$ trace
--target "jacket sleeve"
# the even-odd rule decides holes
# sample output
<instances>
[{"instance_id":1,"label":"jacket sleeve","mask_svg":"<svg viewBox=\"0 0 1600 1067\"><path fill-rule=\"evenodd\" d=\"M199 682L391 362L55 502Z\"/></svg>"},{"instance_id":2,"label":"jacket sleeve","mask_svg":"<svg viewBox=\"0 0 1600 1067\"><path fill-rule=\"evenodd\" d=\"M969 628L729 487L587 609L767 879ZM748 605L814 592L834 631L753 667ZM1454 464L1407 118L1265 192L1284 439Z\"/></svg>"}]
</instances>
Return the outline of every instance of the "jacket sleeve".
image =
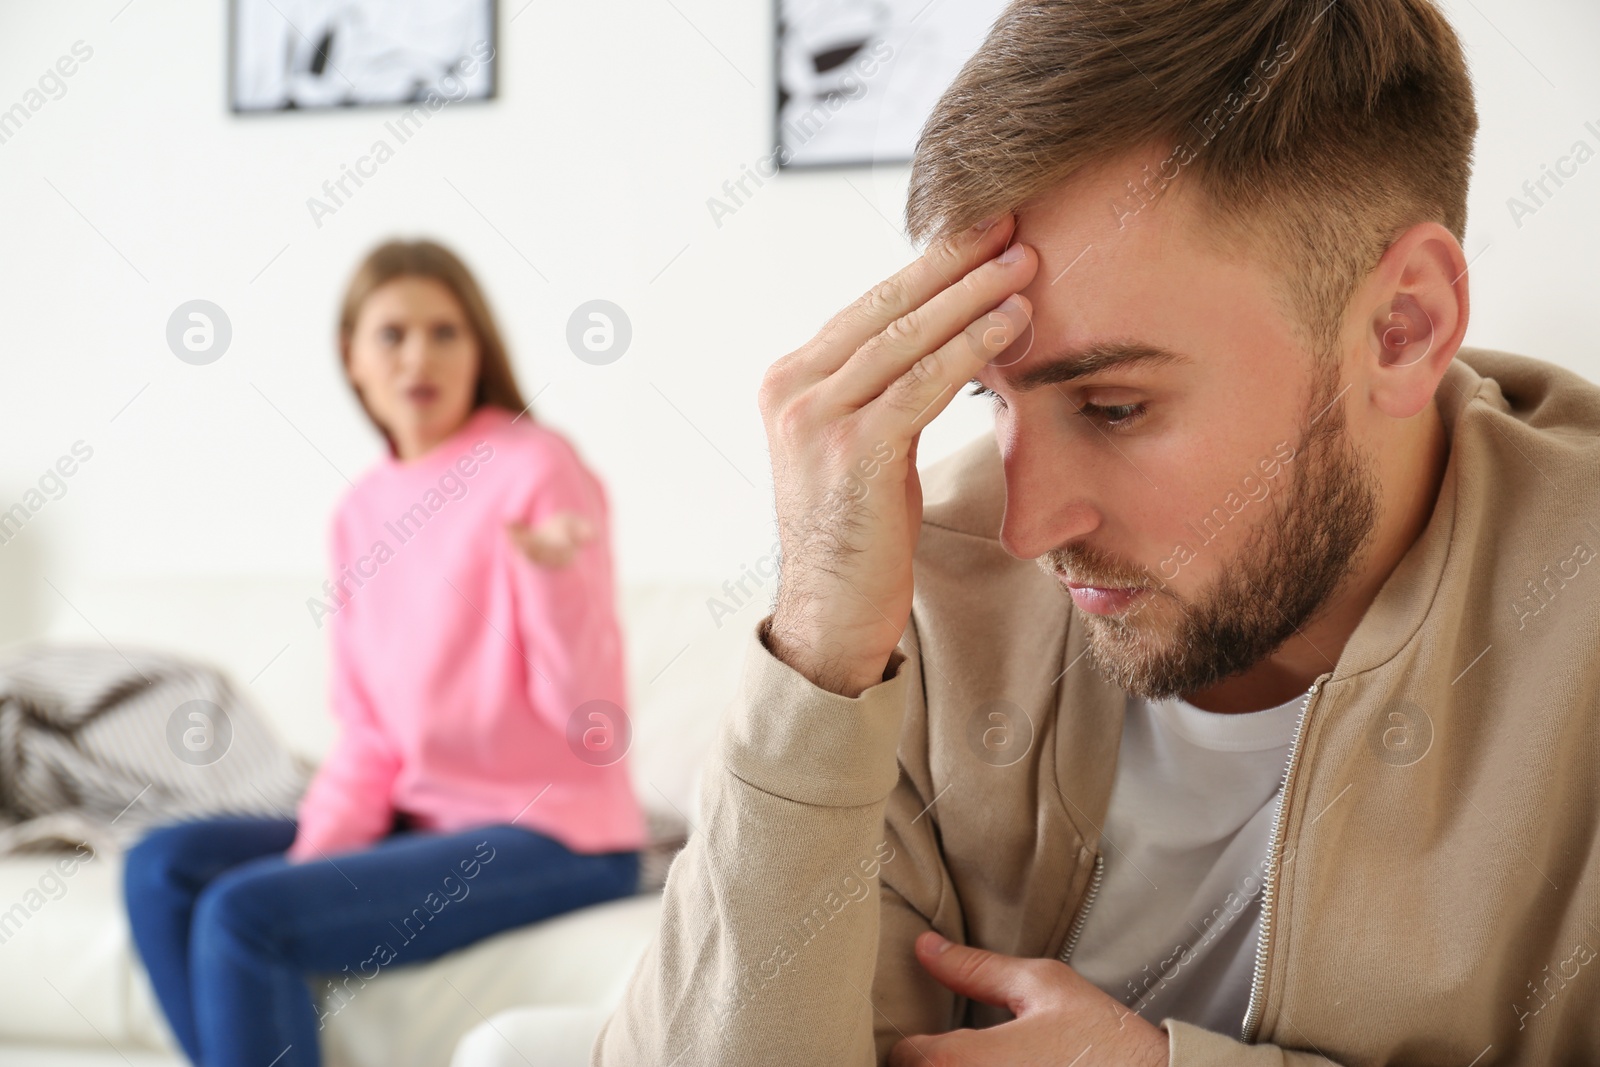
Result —
<instances>
[{"instance_id":1,"label":"jacket sleeve","mask_svg":"<svg viewBox=\"0 0 1600 1067\"><path fill-rule=\"evenodd\" d=\"M1192 1024L1169 1018L1162 1020L1161 1025L1169 1034L1169 1067L1340 1067L1336 1062L1317 1054L1286 1049L1269 1044L1247 1045L1231 1037L1213 1032Z\"/></svg>"},{"instance_id":2,"label":"jacket sleeve","mask_svg":"<svg viewBox=\"0 0 1600 1067\"><path fill-rule=\"evenodd\" d=\"M633 973L623 999L596 1039L591 1059L593 1067L631 1067L638 1064L747 1065L757 1063L857 1067L881 1064L900 1034L949 1029L951 995L920 973L909 944L940 905L938 863L930 818L912 821L924 803L908 785L896 754L908 705L923 698L919 667L903 649L893 651L882 682L851 698L824 690L774 656L765 644L770 613L749 634L740 686L705 765L700 789L701 821L669 870L658 933Z\"/></svg>"},{"instance_id":3,"label":"jacket sleeve","mask_svg":"<svg viewBox=\"0 0 1600 1067\"><path fill-rule=\"evenodd\" d=\"M595 539L580 548L565 567L548 567L531 562L508 538L519 645L527 662L528 701L558 733L567 730L570 718L589 700L604 700L626 713L628 705L620 627L616 613L608 508L603 488L570 447L558 439L541 464L537 484L519 520L533 529L558 512L574 512L591 521L597 532Z\"/></svg>"},{"instance_id":4,"label":"jacket sleeve","mask_svg":"<svg viewBox=\"0 0 1600 1067\"><path fill-rule=\"evenodd\" d=\"M295 861L309 860L367 845L381 838L392 825L393 814L390 799L400 767L399 755L377 717L361 680L360 661L347 633L343 607L330 617L331 666L330 699L333 714L340 724L339 738L317 771L299 805L297 835L287 854ZM338 575L344 557L336 518L330 541L333 574Z\"/></svg>"},{"instance_id":5,"label":"jacket sleeve","mask_svg":"<svg viewBox=\"0 0 1600 1067\"><path fill-rule=\"evenodd\" d=\"M954 943L966 944L967 936L960 903L944 860L936 830L938 793L928 767L928 727L921 655L914 609L901 649L907 657L908 689L905 718L899 744L899 780L885 807L885 833L896 858L883 866L877 965L873 989L876 1064L885 1064L893 1044L910 1035L943 1033L960 1026L968 1001L936 981L916 959L913 945L918 935L932 928Z\"/></svg>"}]
</instances>

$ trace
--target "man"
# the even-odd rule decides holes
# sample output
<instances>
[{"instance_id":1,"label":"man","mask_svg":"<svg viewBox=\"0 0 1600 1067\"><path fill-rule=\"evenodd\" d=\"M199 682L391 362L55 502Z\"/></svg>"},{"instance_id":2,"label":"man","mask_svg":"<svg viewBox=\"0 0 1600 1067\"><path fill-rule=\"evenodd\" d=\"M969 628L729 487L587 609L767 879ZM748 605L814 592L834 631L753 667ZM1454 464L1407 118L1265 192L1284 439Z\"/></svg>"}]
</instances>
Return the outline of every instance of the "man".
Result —
<instances>
[{"instance_id":1,"label":"man","mask_svg":"<svg viewBox=\"0 0 1600 1067\"><path fill-rule=\"evenodd\" d=\"M772 451L784 567L775 608L750 634L742 685L704 774L701 823L669 874L660 931L594 1049L594 1064L943 1065L1561 1063L1600 1061L1600 774L1600 563L1600 388L1547 362L1460 347L1468 317L1465 204L1476 111L1457 38L1427 0L1017 0L929 118L914 162L907 219L931 249L770 368L759 396ZM995 432L918 477L917 436L969 378L995 398Z\"/></svg>"}]
</instances>

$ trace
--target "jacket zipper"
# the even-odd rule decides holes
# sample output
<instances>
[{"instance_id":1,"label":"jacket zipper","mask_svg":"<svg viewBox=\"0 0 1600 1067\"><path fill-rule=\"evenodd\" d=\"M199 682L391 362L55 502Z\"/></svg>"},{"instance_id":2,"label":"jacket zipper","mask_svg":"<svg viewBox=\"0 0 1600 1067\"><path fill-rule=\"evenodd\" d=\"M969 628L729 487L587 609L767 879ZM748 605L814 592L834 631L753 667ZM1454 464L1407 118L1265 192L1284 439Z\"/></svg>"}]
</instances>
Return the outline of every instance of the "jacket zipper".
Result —
<instances>
[{"instance_id":1,"label":"jacket zipper","mask_svg":"<svg viewBox=\"0 0 1600 1067\"><path fill-rule=\"evenodd\" d=\"M1066 943L1058 958L1065 963L1069 962L1086 922L1090 910L1099 892L1103 875L1103 853L1096 851L1093 870L1089 886L1076 918L1069 932Z\"/></svg>"},{"instance_id":2,"label":"jacket zipper","mask_svg":"<svg viewBox=\"0 0 1600 1067\"><path fill-rule=\"evenodd\" d=\"M1290 746L1267 850L1268 863L1261 894L1260 926L1247 1012L1241 1028L1241 1041L1252 1044L1258 1032L1264 1010L1264 988L1266 973L1266 951L1271 932L1279 869L1277 855L1287 817L1287 803L1292 775L1297 767L1303 735L1311 704L1326 680L1332 676L1330 672L1320 676L1312 683L1302 704Z\"/></svg>"}]
</instances>

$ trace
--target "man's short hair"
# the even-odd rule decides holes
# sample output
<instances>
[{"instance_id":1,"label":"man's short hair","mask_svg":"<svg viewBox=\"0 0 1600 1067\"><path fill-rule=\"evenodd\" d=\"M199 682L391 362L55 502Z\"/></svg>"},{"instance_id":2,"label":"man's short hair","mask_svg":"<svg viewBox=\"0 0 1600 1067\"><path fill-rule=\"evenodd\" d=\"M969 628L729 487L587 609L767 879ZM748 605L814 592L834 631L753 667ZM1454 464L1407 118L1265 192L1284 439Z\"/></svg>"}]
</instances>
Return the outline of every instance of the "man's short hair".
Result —
<instances>
[{"instance_id":1,"label":"man's short hair","mask_svg":"<svg viewBox=\"0 0 1600 1067\"><path fill-rule=\"evenodd\" d=\"M1435 219L1463 241L1472 149L1478 123L1472 89L1459 41L1444 17L1426 0L1014 0L937 104L921 133L913 161L907 210L908 232L918 241L946 236L1050 191L1075 174L1149 147L1163 162L1127 175L1123 196L1106 207L1124 225L1173 181L1193 182L1207 219L1235 250L1276 258L1286 265L1280 299L1314 352L1332 352L1346 305L1392 241L1411 224Z\"/></svg>"}]
</instances>

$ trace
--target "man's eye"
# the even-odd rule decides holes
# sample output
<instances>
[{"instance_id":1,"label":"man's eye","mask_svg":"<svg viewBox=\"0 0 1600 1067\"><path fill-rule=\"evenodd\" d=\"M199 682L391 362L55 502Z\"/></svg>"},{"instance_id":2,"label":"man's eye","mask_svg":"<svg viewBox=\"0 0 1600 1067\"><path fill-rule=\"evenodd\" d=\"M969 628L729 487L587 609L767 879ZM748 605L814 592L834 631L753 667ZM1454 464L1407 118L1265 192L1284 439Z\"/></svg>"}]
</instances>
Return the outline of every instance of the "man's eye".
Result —
<instances>
[{"instance_id":1,"label":"man's eye","mask_svg":"<svg viewBox=\"0 0 1600 1067\"><path fill-rule=\"evenodd\" d=\"M1097 419L1107 425L1116 428L1125 428L1137 422L1144 416L1146 410L1144 403L1104 406L1085 403L1078 412L1086 417Z\"/></svg>"},{"instance_id":2,"label":"man's eye","mask_svg":"<svg viewBox=\"0 0 1600 1067\"><path fill-rule=\"evenodd\" d=\"M380 339L387 344L394 344L399 342L401 338L401 332L397 327L391 326L387 326L380 329Z\"/></svg>"},{"instance_id":3,"label":"man's eye","mask_svg":"<svg viewBox=\"0 0 1600 1067\"><path fill-rule=\"evenodd\" d=\"M1078 414L1094 419L1111 428L1122 429L1131 426L1141 420L1146 415L1146 406L1142 403L1104 406L1086 403L1076 410ZM992 397L997 407L1004 407L1004 402L996 392L974 382L967 395Z\"/></svg>"}]
</instances>

